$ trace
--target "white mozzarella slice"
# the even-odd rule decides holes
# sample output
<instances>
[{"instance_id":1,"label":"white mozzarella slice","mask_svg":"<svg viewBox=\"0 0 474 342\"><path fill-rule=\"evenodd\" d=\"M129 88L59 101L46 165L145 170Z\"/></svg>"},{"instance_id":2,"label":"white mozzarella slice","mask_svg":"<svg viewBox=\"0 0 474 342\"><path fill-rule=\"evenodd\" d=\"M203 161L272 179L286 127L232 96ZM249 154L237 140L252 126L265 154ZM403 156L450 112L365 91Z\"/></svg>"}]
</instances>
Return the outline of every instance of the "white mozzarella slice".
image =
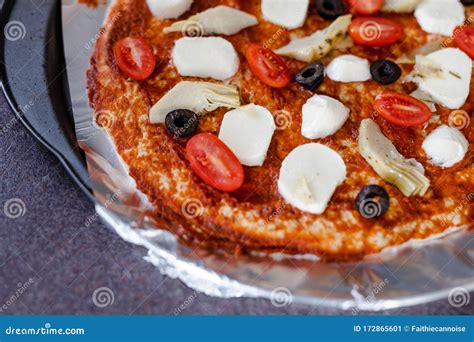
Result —
<instances>
[{"instance_id":1,"label":"white mozzarella slice","mask_svg":"<svg viewBox=\"0 0 474 342\"><path fill-rule=\"evenodd\" d=\"M464 105L469 95L473 64L471 58L461 50L454 48L447 48L435 52L425 56L417 56L414 70L408 78L409 81L413 81L417 83L420 90L432 97L435 102L451 109L459 109Z\"/></svg>"},{"instance_id":2,"label":"white mozzarella slice","mask_svg":"<svg viewBox=\"0 0 474 342\"><path fill-rule=\"evenodd\" d=\"M444 125L442 125L434 130L424 141L422 147L425 152L431 159L433 163L444 168L448 168L458 163L464 159L469 147L469 142L465 137L458 129Z\"/></svg>"},{"instance_id":3,"label":"white mozzarella slice","mask_svg":"<svg viewBox=\"0 0 474 342\"><path fill-rule=\"evenodd\" d=\"M278 182L278 189L281 196L291 205L301 210L315 214L322 214L326 209L337 187L342 184L346 177L346 167L344 161L338 153L326 146L316 143L310 143L296 148L286 157L282 164Z\"/></svg>"},{"instance_id":4,"label":"white mozzarella slice","mask_svg":"<svg viewBox=\"0 0 474 342\"><path fill-rule=\"evenodd\" d=\"M220 130L219 137L234 153L243 165L250 166L262 166L266 157L276 126L272 114L264 107L252 104L235 109L225 114Z\"/></svg>"},{"instance_id":5,"label":"white mozzarella slice","mask_svg":"<svg viewBox=\"0 0 474 342\"><path fill-rule=\"evenodd\" d=\"M303 26L306 19L309 5L309 0L262 0L261 3L262 14L265 20L280 26L290 29L294 29Z\"/></svg>"},{"instance_id":6,"label":"white mozzarella slice","mask_svg":"<svg viewBox=\"0 0 474 342\"><path fill-rule=\"evenodd\" d=\"M189 10L193 4L193 0L148 0L146 1L151 13L156 17L160 19L173 19L177 18Z\"/></svg>"},{"instance_id":7,"label":"white mozzarella slice","mask_svg":"<svg viewBox=\"0 0 474 342\"><path fill-rule=\"evenodd\" d=\"M335 81L347 83L352 82L363 82L371 79L370 67L368 60L352 55L348 54L337 57L328 65L327 72L327 76L331 79Z\"/></svg>"},{"instance_id":8,"label":"white mozzarella slice","mask_svg":"<svg viewBox=\"0 0 474 342\"><path fill-rule=\"evenodd\" d=\"M321 139L336 133L344 124L348 118L350 110L339 101L333 98L323 95L314 95L304 104L302 111L302 135L309 139Z\"/></svg>"},{"instance_id":9,"label":"white mozzarella slice","mask_svg":"<svg viewBox=\"0 0 474 342\"><path fill-rule=\"evenodd\" d=\"M209 37L191 38L185 37L176 41L172 54L174 64L180 75L185 76L207 78L213 78L219 80L224 80L234 76L239 67L239 58L232 44L228 41L219 37Z\"/></svg>"},{"instance_id":10,"label":"white mozzarella slice","mask_svg":"<svg viewBox=\"0 0 474 342\"><path fill-rule=\"evenodd\" d=\"M446 36L451 36L453 33L456 26L463 25L465 18L464 5L458 0L425 0L420 4L418 5L415 11L415 16L419 24L425 32L433 34L438 34Z\"/></svg>"}]
</instances>

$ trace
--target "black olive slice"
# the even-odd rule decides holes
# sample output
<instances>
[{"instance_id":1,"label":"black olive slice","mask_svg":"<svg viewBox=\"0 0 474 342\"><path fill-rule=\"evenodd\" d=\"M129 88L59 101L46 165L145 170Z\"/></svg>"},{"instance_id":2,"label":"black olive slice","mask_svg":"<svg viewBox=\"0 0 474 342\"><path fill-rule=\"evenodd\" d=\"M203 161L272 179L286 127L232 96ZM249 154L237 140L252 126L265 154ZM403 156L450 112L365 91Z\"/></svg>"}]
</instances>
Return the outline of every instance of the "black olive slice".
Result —
<instances>
[{"instance_id":1,"label":"black olive slice","mask_svg":"<svg viewBox=\"0 0 474 342\"><path fill-rule=\"evenodd\" d=\"M364 218L371 219L377 218L382 216L388 211L390 204L390 199L389 195L385 189L377 185L368 185L363 188L358 195L356 199L356 207L359 212Z\"/></svg>"},{"instance_id":2,"label":"black olive slice","mask_svg":"<svg viewBox=\"0 0 474 342\"><path fill-rule=\"evenodd\" d=\"M344 14L348 13L348 6L344 0L316 0L316 9L318 13L323 19L328 20L333 20Z\"/></svg>"},{"instance_id":3,"label":"black olive slice","mask_svg":"<svg viewBox=\"0 0 474 342\"><path fill-rule=\"evenodd\" d=\"M185 109L179 109L171 112L167 114L165 121L166 128L170 133L176 137L188 137L194 134L197 130L199 126L199 116L192 111Z\"/></svg>"},{"instance_id":4,"label":"black olive slice","mask_svg":"<svg viewBox=\"0 0 474 342\"><path fill-rule=\"evenodd\" d=\"M295 81L301 85L305 88L309 90L313 90L320 86L324 79L324 74L325 68L322 63L314 63L307 66L298 73L295 77Z\"/></svg>"},{"instance_id":5,"label":"black olive slice","mask_svg":"<svg viewBox=\"0 0 474 342\"><path fill-rule=\"evenodd\" d=\"M397 81L401 76L402 72L400 67L395 63L391 61L387 60L379 60L371 64L371 74L373 79L377 82L383 85L388 85L393 83Z\"/></svg>"}]
</instances>

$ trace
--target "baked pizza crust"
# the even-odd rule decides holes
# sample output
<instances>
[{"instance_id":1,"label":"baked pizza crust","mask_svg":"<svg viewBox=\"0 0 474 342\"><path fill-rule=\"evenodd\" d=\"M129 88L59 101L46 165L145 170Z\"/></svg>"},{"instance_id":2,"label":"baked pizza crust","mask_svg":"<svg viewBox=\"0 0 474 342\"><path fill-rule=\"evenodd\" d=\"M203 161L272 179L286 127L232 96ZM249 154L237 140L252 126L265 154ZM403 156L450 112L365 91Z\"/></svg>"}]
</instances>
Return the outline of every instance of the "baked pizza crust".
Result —
<instances>
[{"instance_id":1,"label":"baked pizza crust","mask_svg":"<svg viewBox=\"0 0 474 342\"><path fill-rule=\"evenodd\" d=\"M109 115L106 127L139 190L146 194L155 209L153 216L166 220L168 229L196 247L224 250L233 253L246 253L263 250L298 254L313 253L327 260L358 259L389 247L399 245L413 238L423 239L452 227L473 227L474 171L474 145L471 139L468 153L462 162L450 169L441 169L431 164L421 148L424 137L442 123L448 123L449 110L441 109L439 121L424 128L405 128L393 126L373 114L373 99L385 89L409 93L415 89L414 85L401 82L412 69L413 65L402 65L403 75L394 85L382 86L373 81L345 84L334 82L327 78L317 92L337 98L351 109L350 117L342 129L332 136L318 141L337 151L346 162L348 178L337 189L325 213L321 215L305 213L284 202L277 190L277 180L282 160L295 148L310 141L301 135L301 106L314 94L293 83L282 89L271 89L254 77L247 66L244 55L245 47L251 42L263 43L274 49L287 44L294 35L304 36L328 25L311 10L304 28L290 32L264 21L260 12L260 0L195 0L190 14L221 4L240 9L256 16L261 24L226 38L233 44L241 60L240 70L228 83L239 86L243 103L255 103L266 107L272 112L279 127L274 136L263 167L245 168L246 180L243 187L235 193L222 193L204 184L192 171L184 155L186 139L174 139L163 126L149 123L149 110L161 97L183 78L177 72L170 58L172 46L182 33L163 33L163 28L171 24L173 20L158 20L151 15L144 0L117 0L111 7L96 45L87 76L87 87L91 105L97 113ZM433 182L425 197L406 197L396 188L383 181L359 154L357 148L358 130L361 120L372 117L405 157L418 159L425 167L427 177ZM126 36L143 36L154 46L158 66L149 80L139 82L126 79L114 63L112 48L115 42ZM423 32L412 15L386 14L404 25L406 37L402 43L388 48L375 50L358 46L350 48L349 52L373 61L382 58L394 59L435 38ZM377 184L386 188L391 198L390 210L381 219L365 219L355 210L355 199L361 188L369 184ZM220 109L202 117L199 132L218 133L226 109ZM474 85L471 84L471 94L463 109L471 114L474 104ZM286 58L293 75L305 64ZM325 63L343 52L336 50L324 59Z\"/></svg>"}]
</instances>

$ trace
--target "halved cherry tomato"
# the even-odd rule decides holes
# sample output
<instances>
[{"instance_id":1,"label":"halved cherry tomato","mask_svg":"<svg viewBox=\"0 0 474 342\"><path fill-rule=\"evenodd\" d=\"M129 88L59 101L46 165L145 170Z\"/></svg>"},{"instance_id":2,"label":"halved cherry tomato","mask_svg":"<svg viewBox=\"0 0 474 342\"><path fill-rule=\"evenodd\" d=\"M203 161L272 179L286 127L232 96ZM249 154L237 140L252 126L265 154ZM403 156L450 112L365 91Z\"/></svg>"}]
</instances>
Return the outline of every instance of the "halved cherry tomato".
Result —
<instances>
[{"instance_id":1,"label":"halved cherry tomato","mask_svg":"<svg viewBox=\"0 0 474 342\"><path fill-rule=\"evenodd\" d=\"M116 43L113 50L116 63L123 73L127 75L127 76L136 80L145 80L153 73L156 62L152 47L149 42L142 38L138 37L126 37Z\"/></svg>"},{"instance_id":2,"label":"halved cherry tomato","mask_svg":"<svg viewBox=\"0 0 474 342\"><path fill-rule=\"evenodd\" d=\"M354 11L354 12L365 15L371 15L376 13L382 8L384 1L385 0L348 0L350 6Z\"/></svg>"},{"instance_id":3,"label":"halved cherry tomato","mask_svg":"<svg viewBox=\"0 0 474 342\"><path fill-rule=\"evenodd\" d=\"M244 169L240 162L233 152L220 140L214 135L210 133L202 133L195 136L188 141L186 148L186 155L194 172L207 184L219 190L227 192L231 192L240 188L244 181Z\"/></svg>"},{"instance_id":4,"label":"halved cherry tomato","mask_svg":"<svg viewBox=\"0 0 474 342\"><path fill-rule=\"evenodd\" d=\"M363 18L357 18L352 21L349 29L349 33L355 44L364 46L379 47L390 45L398 41L404 34L403 27L398 23L389 19L377 17L365 17Z\"/></svg>"},{"instance_id":5,"label":"halved cherry tomato","mask_svg":"<svg viewBox=\"0 0 474 342\"><path fill-rule=\"evenodd\" d=\"M465 52L473 59L474 59L474 27L464 26L460 26L455 29L454 34L454 39L458 47L462 49Z\"/></svg>"},{"instance_id":6,"label":"halved cherry tomato","mask_svg":"<svg viewBox=\"0 0 474 342\"><path fill-rule=\"evenodd\" d=\"M425 103L411 96L404 94L387 91L377 97L374 103L374 107L377 113L381 115L385 119L391 123L406 127L411 127L421 125L429 121L432 116L432 112Z\"/></svg>"},{"instance_id":7,"label":"halved cherry tomato","mask_svg":"<svg viewBox=\"0 0 474 342\"><path fill-rule=\"evenodd\" d=\"M291 81L291 75L285 61L269 49L257 44L251 44L246 51L246 57L252 73L264 83L272 87L279 88L285 87Z\"/></svg>"}]
</instances>

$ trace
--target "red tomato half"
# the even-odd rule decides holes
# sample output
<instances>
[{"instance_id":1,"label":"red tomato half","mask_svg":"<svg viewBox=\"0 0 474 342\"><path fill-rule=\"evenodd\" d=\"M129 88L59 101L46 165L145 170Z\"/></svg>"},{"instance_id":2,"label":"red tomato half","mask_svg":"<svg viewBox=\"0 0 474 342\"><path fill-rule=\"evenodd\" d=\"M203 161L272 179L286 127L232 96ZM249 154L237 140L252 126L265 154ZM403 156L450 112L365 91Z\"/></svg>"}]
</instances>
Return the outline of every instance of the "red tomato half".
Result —
<instances>
[{"instance_id":1,"label":"red tomato half","mask_svg":"<svg viewBox=\"0 0 474 342\"><path fill-rule=\"evenodd\" d=\"M357 18L353 20L350 26L349 33L355 44L364 46L379 47L390 45L398 41L404 34L403 27L398 23L389 19L377 17L365 17L363 18Z\"/></svg>"},{"instance_id":2,"label":"red tomato half","mask_svg":"<svg viewBox=\"0 0 474 342\"><path fill-rule=\"evenodd\" d=\"M279 88L285 87L291 81L291 75L285 61L269 49L257 44L251 44L246 51L246 57L252 73L264 83L272 87Z\"/></svg>"},{"instance_id":3,"label":"red tomato half","mask_svg":"<svg viewBox=\"0 0 474 342\"><path fill-rule=\"evenodd\" d=\"M349 5L354 11L354 12L365 15L371 15L376 13L382 8L384 1L385 0L349 0Z\"/></svg>"},{"instance_id":4,"label":"red tomato half","mask_svg":"<svg viewBox=\"0 0 474 342\"><path fill-rule=\"evenodd\" d=\"M194 172L207 184L219 190L227 192L231 192L240 188L244 181L244 171L243 167L238 159L230 149L220 140L214 135L210 133L202 133L195 136L188 141L186 148L186 155Z\"/></svg>"},{"instance_id":5,"label":"red tomato half","mask_svg":"<svg viewBox=\"0 0 474 342\"><path fill-rule=\"evenodd\" d=\"M465 52L473 59L474 59L474 27L462 26L460 26L455 29L454 34L454 39L458 47L462 49Z\"/></svg>"},{"instance_id":6,"label":"red tomato half","mask_svg":"<svg viewBox=\"0 0 474 342\"><path fill-rule=\"evenodd\" d=\"M138 37L126 37L116 43L113 50L116 63L120 70L129 77L138 80L145 80L153 73L155 66L155 58L152 47L149 42L142 38Z\"/></svg>"},{"instance_id":7,"label":"red tomato half","mask_svg":"<svg viewBox=\"0 0 474 342\"><path fill-rule=\"evenodd\" d=\"M377 113L378 113L385 119L391 123L402 126L409 127L418 126L424 124L429 121L432 116L432 112L425 103L411 96L404 94L387 91L377 97L374 103L374 107Z\"/></svg>"}]
</instances>

